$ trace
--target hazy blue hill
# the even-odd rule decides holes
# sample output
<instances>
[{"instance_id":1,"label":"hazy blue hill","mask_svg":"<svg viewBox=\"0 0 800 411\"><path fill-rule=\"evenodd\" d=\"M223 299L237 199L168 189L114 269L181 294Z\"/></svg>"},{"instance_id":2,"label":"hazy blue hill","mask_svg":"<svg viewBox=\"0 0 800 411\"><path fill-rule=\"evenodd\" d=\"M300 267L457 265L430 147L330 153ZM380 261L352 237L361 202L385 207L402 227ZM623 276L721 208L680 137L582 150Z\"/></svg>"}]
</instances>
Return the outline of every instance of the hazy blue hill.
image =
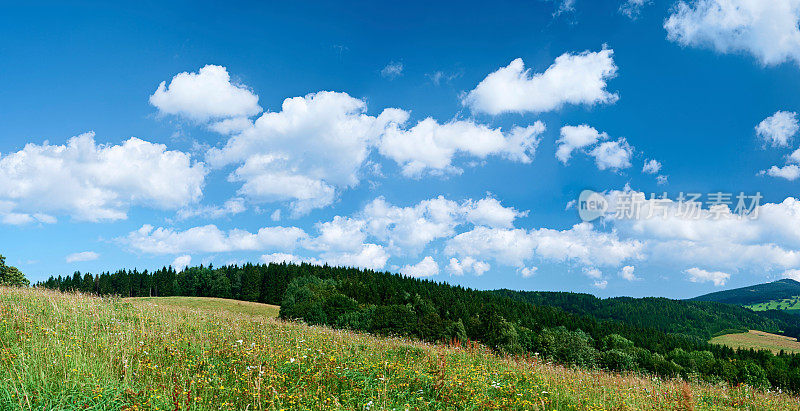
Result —
<instances>
[{"instance_id":1,"label":"hazy blue hill","mask_svg":"<svg viewBox=\"0 0 800 411\"><path fill-rule=\"evenodd\" d=\"M712 301L730 304L747 305L789 298L800 295L800 282L790 279L783 279L778 281L716 292L699 296L691 299L691 301Z\"/></svg>"}]
</instances>

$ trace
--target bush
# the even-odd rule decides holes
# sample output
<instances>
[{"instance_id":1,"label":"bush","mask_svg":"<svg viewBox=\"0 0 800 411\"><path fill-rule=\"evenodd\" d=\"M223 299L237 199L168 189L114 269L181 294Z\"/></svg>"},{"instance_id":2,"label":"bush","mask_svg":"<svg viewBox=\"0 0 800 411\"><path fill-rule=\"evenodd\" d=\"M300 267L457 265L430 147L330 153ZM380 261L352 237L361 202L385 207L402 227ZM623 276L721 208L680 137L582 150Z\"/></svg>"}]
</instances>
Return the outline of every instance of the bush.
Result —
<instances>
[{"instance_id":1,"label":"bush","mask_svg":"<svg viewBox=\"0 0 800 411\"><path fill-rule=\"evenodd\" d=\"M635 369L636 363L633 357L627 353L619 349L612 349L601 353L601 362L602 366L610 370L621 371L626 371Z\"/></svg>"}]
</instances>

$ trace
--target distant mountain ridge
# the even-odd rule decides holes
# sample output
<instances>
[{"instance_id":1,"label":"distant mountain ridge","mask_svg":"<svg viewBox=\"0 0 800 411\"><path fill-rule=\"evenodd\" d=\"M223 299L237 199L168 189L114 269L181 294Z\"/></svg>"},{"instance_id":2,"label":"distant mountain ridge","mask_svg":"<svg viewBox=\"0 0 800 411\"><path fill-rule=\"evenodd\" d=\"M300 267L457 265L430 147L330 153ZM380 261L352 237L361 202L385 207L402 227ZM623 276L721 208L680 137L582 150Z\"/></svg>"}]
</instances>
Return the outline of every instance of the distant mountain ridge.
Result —
<instances>
[{"instance_id":1,"label":"distant mountain ridge","mask_svg":"<svg viewBox=\"0 0 800 411\"><path fill-rule=\"evenodd\" d=\"M778 300L785 299L800 295L800 282L790 279L782 279L776 281L728 290L720 291L703 295L689 299L689 301L710 301L730 304L745 305L761 303L773 300Z\"/></svg>"}]
</instances>

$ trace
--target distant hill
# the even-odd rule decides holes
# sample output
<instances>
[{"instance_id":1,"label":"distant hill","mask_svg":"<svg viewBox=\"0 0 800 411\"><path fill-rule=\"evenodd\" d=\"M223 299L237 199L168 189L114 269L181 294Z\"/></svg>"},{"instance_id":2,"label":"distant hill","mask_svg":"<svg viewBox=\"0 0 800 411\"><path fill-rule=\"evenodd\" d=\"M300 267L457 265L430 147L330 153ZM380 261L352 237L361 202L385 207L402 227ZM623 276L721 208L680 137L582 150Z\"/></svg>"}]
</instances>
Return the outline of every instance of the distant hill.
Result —
<instances>
[{"instance_id":1,"label":"distant hill","mask_svg":"<svg viewBox=\"0 0 800 411\"><path fill-rule=\"evenodd\" d=\"M772 311L756 312L734 304L728 304L711 301L698 301L676 300L658 297L635 298L627 297L619 297L602 299L589 294L561 292L516 291L504 289L493 291L498 295L539 306L551 306L560 308L573 314L620 322L636 327L657 329L663 332L690 335L706 339L722 334L753 329L765 331L776 330L795 336L800 334L798 317L785 313Z\"/></svg>"},{"instance_id":2,"label":"distant hill","mask_svg":"<svg viewBox=\"0 0 800 411\"><path fill-rule=\"evenodd\" d=\"M690 301L709 301L741 305L749 305L763 303L775 300L791 299L793 297L800 296L800 282L790 279L783 279L777 281L734 289L721 291L703 295L690 299Z\"/></svg>"}]
</instances>

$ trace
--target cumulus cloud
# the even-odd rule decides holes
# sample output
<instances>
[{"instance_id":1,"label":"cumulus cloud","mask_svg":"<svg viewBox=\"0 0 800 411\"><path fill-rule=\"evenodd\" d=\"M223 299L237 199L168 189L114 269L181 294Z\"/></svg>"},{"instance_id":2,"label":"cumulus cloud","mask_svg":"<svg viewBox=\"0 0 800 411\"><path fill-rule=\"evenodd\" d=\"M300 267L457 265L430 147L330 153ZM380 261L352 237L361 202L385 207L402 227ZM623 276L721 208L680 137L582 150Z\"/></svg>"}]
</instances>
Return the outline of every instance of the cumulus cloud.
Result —
<instances>
[{"instance_id":1,"label":"cumulus cloud","mask_svg":"<svg viewBox=\"0 0 800 411\"><path fill-rule=\"evenodd\" d=\"M339 266L351 266L377 270L384 268L390 256L383 246L375 244L363 244L358 251L353 252L333 253L323 253L321 259L332 265Z\"/></svg>"},{"instance_id":2,"label":"cumulus cloud","mask_svg":"<svg viewBox=\"0 0 800 411\"><path fill-rule=\"evenodd\" d=\"M436 261L431 256L427 256L415 265L406 265L401 268L400 272L405 275L418 278L430 277L439 273L439 267Z\"/></svg>"},{"instance_id":3,"label":"cumulus cloud","mask_svg":"<svg viewBox=\"0 0 800 411\"><path fill-rule=\"evenodd\" d=\"M437 174L461 171L452 164L456 155L460 154L482 159L492 155L524 163L531 163L540 140L539 136L545 131L545 125L539 121L528 127L515 127L505 134L500 128L493 129L469 120L459 120L441 124L431 118L427 118L409 129L402 129L396 125L387 129L380 144L380 153L398 163L402 168L402 174L411 177L419 177L426 172Z\"/></svg>"},{"instance_id":4,"label":"cumulus cloud","mask_svg":"<svg viewBox=\"0 0 800 411\"><path fill-rule=\"evenodd\" d=\"M712 282L716 286L723 286L727 281L730 277L730 274L724 272L716 271L707 271L696 267L692 267L684 271L688 276L689 281L694 282Z\"/></svg>"},{"instance_id":5,"label":"cumulus cloud","mask_svg":"<svg viewBox=\"0 0 800 411\"><path fill-rule=\"evenodd\" d=\"M151 98L151 102L161 113L179 115L205 124L212 130L229 137L223 146L210 148L206 153L206 163L217 169L235 166L228 178L229 182L240 183L237 195L253 203L286 202L293 217L299 217L313 210L332 205L341 191L357 186L366 175L374 173L378 164L369 158L375 150L400 165L405 176L420 177L425 174L459 173L461 169L455 164L456 157L472 157L480 160L492 156L524 163L531 163L545 126L539 121L528 127L513 127L508 130L494 129L470 120L454 120L443 123L427 118L415 124L407 124L411 113L397 108L387 108L375 116L367 114L367 102L342 92L323 91L285 99L279 111L262 113L258 97L243 85L232 83L226 67L207 65L195 73L179 73L168 83L163 81ZM186 209L185 216L234 214L239 209L216 208ZM402 75L402 65L393 63L382 70L386 76Z\"/></svg>"},{"instance_id":6,"label":"cumulus cloud","mask_svg":"<svg viewBox=\"0 0 800 411\"><path fill-rule=\"evenodd\" d=\"M305 239L307 235L302 229L295 227L267 227L259 229L255 234L244 230L234 229L226 232L212 225L193 227L183 231L178 231L171 228L155 228L150 225L143 225L141 228L128 234L123 240L128 245L135 250L150 254L207 253L241 251L259 251L271 249L287 250L295 248L301 240Z\"/></svg>"},{"instance_id":7,"label":"cumulus cloud","mask_svg":"<svg viewBox=\"0 0 800 411\"><path fill-rule=\"evenodd\" d=\"M191 264L192 258L190 255L183 255L176 257L173 261L171 265L176 271L180 272L182 271Z\"/></svg>"},{"instance_id":8,"label":"cumulus cloud","mask_svg":"<svg viewBox=\"0 0 800 411\"><path fill-rule=\"evenodd\" d=\"M682 45L709 48L721 53L729 53L742 52L751 54L766 66L776 65L788 61L800 64L800 0L699 0L691 3L680 1L664 24L669 39Z\"/></svg>"},{"instance_id":9,"label":"cumulus cloud","mask_svg":"<svg viewBox=\"0 0 800 411\"><path fill-rule=\"evenodd\" d=\"M492 259L500 263L522 267L535 258L553 262L572 262L587 266L618 266L625 261L639 258L643 245L640 241L620 239L616 232L603 232L595 230L590 223L580 223L567 230L560 230L541 228L529 230L492 228L480 226L459 234L448 240L445 250L446 254L464 257L470 256L480 260Z\"/></svg>"},{"instance_id":10,"label":"cumulus cloud","mask_svg":"<svg viewBox=\"0 0 800 411\"><path fill-rule=\"evenodd\" d=\"M613 59L613 49L604 49L598 52L566 53L558 57L552 65L542 73L532 73L531 69L525 69L523 60L519 58L489 75L464 97L463 103L473 111L495 115L507 112L523 113L528 112L539 113L560 109L564 104L589 105L617 102L619 96L606 90L607 81L616 76L617 68Z\"/></svg>"},{"instance_id":11,"label":"cumulus cloud","mask_svg":"<svg viewBox=\"0 0 800 411\"><path fill-rule=\"evenodd\" d=\"M66 257L66 263L80 262L91 261L99 259L99 254L95 252L91 251L86 251L84 252L79 252L71 254Z\"/></svg>"},{"instance_id":12,"label":"cumulus cloud","mask_svg":"<svg viewBox=\"0 0 800 411\"><path fill-rule=\"evenodd\" d=\"M619 272L619 276L624 279L628 281L634 281L640 279L635 276L634 272L636 267L629 265L622 267L621 271Z\"/></svg>"},{"instance_id":13,"label":"cumulus cloud","mask_svg":"<svg viewBox=\"0 0 800 411\"><path fill-rule=\"evenodd\" d=\"M594 128L584 124L577 126L563 126L560 131L560 137L556 142L557 145L556 158L563 163L566 164L570 158L574 150L583 148L594 144L601 140L606 140L609 136L605 133L600 133Z\"/></svg>"},{"instance_id":14,"label":"cumulus cloud","mask_svg":"<svg viewBox=\"0 0 800 411\"><path fill-rule=\"evenodd\" d=\"M593 286L596 288L600 289L604 289L607 287L608 283L608 281L606 280L596 280L598 281L594 281Z\"/></svg>"},{"instance_id":15,"label":"cumulus cloud","mask_svg":"<svg viewBox=\"0 0 800 411\"><path fill-rule=\"evenodd\" d=\"M238 193L257 201L289 201L296 216L330 204L335 200L336 189L355 186L360 180L360 173L370 151L390 124L407 121L408 113L397 109L386 109L377 117L366 115L366 102L343 93L322 91L301 97L288 98L284 101L280 112L267 112L254 122L253 126L232 137L222 148L212 148L207 155L208 162L216 167L240 164L230 177L231 181L244 183Z\"/></svg>"},{"instance_id":16,"label":"cumulus cloud","mask_svg":"<svg viewBox=\"0 0 800 411\"><path fill-rule=\"evenodd\" d=\"M456 258L450 258L449 263L447 268L450 273L457 276L460 276L470 272L478 276L482 275L492 267L487 262L480 261L468 256L460 260ZM529 271L523 272L523 277L527 273L533 274L528 267L524 269Z\"/></svg>"},{"instance_id":17,"label":"cumulus cloud","mask_svg":"<svg viewBox=\"0 0 800 411\"><path fill-rule=\"evenodd\" d=\"M772 177L782 178L791 181L793 181L800 177L800 167L796 164L789 164L781 167L773 166L768 169L761 172L761 174L765 174Z\"/></svg>"},{"instance_id":18,"label":"cumulus cloud","mask_svg":"<svg viewBox=\"0 0 800 411\"><path fill-rule=\"evenodd\" d=\"M414 255L419 252L432 241L454 235L456 227L467 222L477 225L493 227L511 227L514 219L525 214L511 207L503 207L499 201L491 197L475 201L470 199L460 203L440 197L424 200L413 206L400 207L390 204L383 198L378 198L369 203L358 216L365 221L365 230L372 236L388 244L389 247L398 252Z\"/></svg>"},{"instance_id":19,"label":"cumulus cloud","mask_svg":"<svg viewBox=\"0 0 800 411\"><path fill-rule=\"evenodd\" d=\"M631 166L630 160L633 153L633 149L623 137L615 141L609 141L601 143L588 153L594 158L598 169L603 170L609 169L616 170L627 168Z\"/></svg>"},{"instance_id":20,"label":"cumulus cloud","mask_svg":"<svg viewBox=\"0 0 800 411\"><path fill-rule=\"evenodd\" d=\"M730 204L701 208L699 202L695 203L697 208L668 199L645 199L644 193L631 192L639 197L640 210L638 218L615 219L616 204L611 200L610 215L604 222L611 225L622 238L640 241L643 245L643 253L649 263L680 265L687 267L700 266L725 271L755 270L766 271L800 268L800 235L792 228L800 223L800 200L790 197L779 203L762 203L752 215L740 217L736 211L740 207L750 208L752 198L742 198L742 205L735 194Z\"/></svg>"},{"instance_id":21,"label":"cumulus cloud","mask_svg":"<svg viewBox=\"0 0 800 411\"><path fill-rule=\"evenodd\" d=\"M160 113L165 114L180 115L196 121L206 121L210 119L245 117L256 115L262 110L258 103L259 98L245 87L241 85L232 84L226 68L221 66L213 65L206 65L196 73L183 72L174 76L169 85L162 81L150 99L150 103L158 109Z\"/></svg>"},{"instance_id":22,"label":"cumulus cloud","mask_svg":"<svg viewBox=\"0 0 800 411\"><path fill-rule=\"evenodd\" d=\"M165 145L152 143L136 138L131 138L119 145L97 145L92 132L68 139L66 145L28 144L21 150L0 157L0 215L5 215L4 219L55 222L54 214L66 214L77 220L94 222L127 219L127 211L133 204L164 209L176 209L200 200L207 170L202 163L193 162L188 154L178 151L168 151Z\"/></svg>"},{"instance_id":23,"label":"cumulus cloud","mask_svg":"<svg viewBox=\"0 0 800 411\"><path fill-rule=\"evenodd\" d=\"M755 128L757 136L763 140L765 144L775 147L788 147L791 142L792 137L797 133L800 128L800 123L798 122L797 113L785 111L778 111L760 122Z\"/></svg>"}]
</instances>

